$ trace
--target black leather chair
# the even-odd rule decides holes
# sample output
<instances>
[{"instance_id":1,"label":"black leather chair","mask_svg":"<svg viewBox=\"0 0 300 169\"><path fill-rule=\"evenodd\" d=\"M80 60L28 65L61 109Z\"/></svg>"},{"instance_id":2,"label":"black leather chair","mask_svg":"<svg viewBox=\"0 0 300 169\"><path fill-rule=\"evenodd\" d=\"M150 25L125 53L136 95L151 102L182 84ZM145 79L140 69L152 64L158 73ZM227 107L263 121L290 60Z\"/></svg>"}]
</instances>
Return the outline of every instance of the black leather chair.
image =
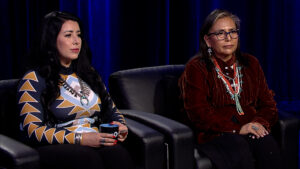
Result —
<instances>
[{"instance_id":1,"label":"black leather chair","mask_svg":"<svg viewBox=\"0 0 300 169\"><path fill-rule=\"evenodd\" d=\"M167 143L173 145L169 147L170 153L170 168L175 169L190 169L194 167L200 169L211 169L211 164L210 160L201 154L197 154L197 151L193 151L195 140L190 132L191 130L184 122L184 117L179 109L182 108L182 103L179 99L179 89L177 85L179 76L181 75L184 69L184 65L166 65L162 66L139 68L119 71L110 75L109 82L109 88L113 99L118 107L124 109L131 109L125 115L130 118L140 121L165 134ZM281 112L279 122L274 126L273 133L280 146L283 157L283 162L286 169L298 169L298 150L299 138L298 134L299 126L299 119L288 117L288 115ZM185 137L179 137L179 135L183 135L186 133ZM168 125L169 121L172 125ZM193 167L193 160L195 165Z\"/></svg>"},{"instance_id":2,"label":"black leather chair","mask_svg":"<svg viewBox=\"0 0 300 169\"><path fill-rule=\"evenodd\" d=\"M16 109L16 95L18 80L16 79L12 79L8 80L1 80L0 83L0 169L36 169L40 168L39 163L39 156L36 150L22 143L19 138L19 124L18 120L19 114ZM128 149L132 156L135 163L136 169L161 169L165 168L164 160L166 155L164 151L164 136L157 131L139 122L125 118L128 125L129 131L128 139L123 143Z\"/></svg>"}]
</instances>

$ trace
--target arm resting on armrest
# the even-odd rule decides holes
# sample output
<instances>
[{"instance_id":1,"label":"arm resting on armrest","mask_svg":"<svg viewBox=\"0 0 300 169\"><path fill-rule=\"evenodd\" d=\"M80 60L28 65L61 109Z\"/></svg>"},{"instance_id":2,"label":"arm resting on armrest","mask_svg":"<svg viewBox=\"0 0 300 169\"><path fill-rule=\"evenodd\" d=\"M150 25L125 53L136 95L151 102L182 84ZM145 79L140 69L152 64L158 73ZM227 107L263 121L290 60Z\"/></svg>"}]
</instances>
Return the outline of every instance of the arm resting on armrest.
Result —
<instances>
[{"instance_id":1,"label":"arm resting on armrest","mask_svg":"<svg viewBox=\"0 0 300 169\"><path fill-rule=\"evenodd\" d=\"M8 137L4 135L0 134L0 155L1 161L0 166L4 166L10 168L35 169L39 168L39 156L38 152L34 149L22 143Z\"/></svg>"}]
</instances>

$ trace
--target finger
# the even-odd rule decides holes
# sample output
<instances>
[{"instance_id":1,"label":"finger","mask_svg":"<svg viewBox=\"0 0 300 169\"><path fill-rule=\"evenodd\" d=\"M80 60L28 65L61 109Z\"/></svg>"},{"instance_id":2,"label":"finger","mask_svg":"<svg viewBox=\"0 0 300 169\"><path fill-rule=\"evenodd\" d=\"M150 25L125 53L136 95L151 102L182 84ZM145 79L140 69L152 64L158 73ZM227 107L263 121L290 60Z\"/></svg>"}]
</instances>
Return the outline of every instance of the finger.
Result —
<instances>
[{"instance_id":1,"label":"finger","mask_svg":"<svg viewBox=\"0 0 300 169\"><path fill-rule=\"evenodd\" d=\"M123 141L128 137L124 136L126 137L118 137L118 139L116 140Z\"/></svg>"},{"instance_id":2,"label":"finger","mask_svg":"<svg viewBox=\"0 0 300 169\"><path fill-rule=\"evenodd\" d=\"M119 133L119 137L122 138L126 137L128 134L128 130L120 130Z\"/></svg>"},{"instance_id":3,"label":"finger","mask_svg":"<svg viewBox=\"0 0 300 169\"><path fill-rule=\"evenodd\" d=\"M100 144L104 145L105 144L117 143L116 142L118 141L116 139L104 138L100 138L100 141L99 139Z\"/></svg>"},{"instance_id":4,"label":"finger","mask_svg":"<svg viewBox=\"0 0 300 169\"><path fill-rule=\"evenodd\" d=\"M100 133L100 136L104 138L112 138L112 139L116 137L112 134L108 133Z\"/></svg>"},{"instance_id":5,"label":"finger","mask_svg":"<svg viewBox=\"0 0 300 169\"><path fill-rule=\"evenodd\" d=\"M127 127L123 125L124 126L119 126L119 132L128 132L128 128Z\"/></svg>"},{"instance_id":6,"label":"finger","mask_svg":"<svg viewBox=\"0 0 300 169\"><path fill-rule=\"evenodd\" d=\"M262 125L260 129L262 130L260 130L262 135L264 136L267 135L268 132L267 131Z\"/></svg>"},{"instance_id":7,"label":"finger","mask_svg":"<svg viewBox=\"0 0 300 169\"><path fill-rule=\"evenodd\" d=\"M252 138L256 138L254 137L258 138L262 136L259 134L259 128L255 125L252 124L251 126L250 133L251 133L255 136L252 136Z\"/></svg>"},{"instance_id":8,"label":"finger","mask_svg":"<svg viewBox=\"0 0 300 169\"><path fill-rule=\"evenodd\" d=\"M265 135L263 130L259 130L258 133L260 137L264 137Z\"/></svg>"},{"instance_id":9,"label":"finger","mask_svg":"<svg viewBox=\"0 0 300 169\"><path fill-rule=\"evenodd\" d=\"M264 128L258 127L257 127L255 131L256 131L256 132L259 136L260 137L264 137L265 136L264 131L265 131Z\"/></svg>"},{"instance_id":10,"label":"finger","mask_svg":"<svg viewBox=\"0 0 300 169\"><path fill-rule=\"evenodd\" d=\"M128 131L128 129L126 125L120 124L119 127L119 131L124 131L122 130L127 131Z\"/></svg>"},{"instance_id":11,"label":"finger","mask_svg":"<svg viewBox=\"0 0 300 169\"><path fill-rule=\"evenodd\" d=\"M111 124L115 124L120 126L122 124L120 122L116 121L112 121Z\"/></svg>"},{"instance_id":12,"label":"finger","mask_svg":"<svg viewBox=\"0 0 300 169\"><path fill-rule=\"evenodd\" d=\"M253 124L252 126L251 124L251 129L255 130L253 131L258 131L259 130L258 126L257 126Z\"/></svg>"},{"instance_id":13,"label":"finger","mask_svg":"<svg viewBox=\"0 0 300 169\"><path fill-rule=\"evenodd\" d=\"M125 138L119 138L117 139L120 143L121 142L125 141Z\"/></svg>"},{"instance_id":14,"label":"finger","mask_svg":"<svg viewBox=\"0 0 300 169\"><path fill-rule=\"evenodd\" d=\"M259 124L255 124L257 125L252 125L251 127L255 132L259 137L257 138L262 137L263 137L269 134L267 130L261 125Z\"/></svg>"},{"instance_id":15,"label":"finger","mask_svg":"<svg viewBox=\"0 0 300 169\"><path fill-rule=\"evenodd\" d=\"M117 144L117 140L113 139L101 138L100 140L100 144L98 145L103 146L112 146Z\"/></svg>"},{"instance_id":16,"label":"finger","mask_svg":"<svg viewBox=\"0 0 300 169\"><path fill-rule=\"evenodd\" d=\"M264 135L268 135L269 133L267 129L263 126L261 124L261 127L263 130Z\"/></svg>"},{"instance_id":17,"label":"finger","mask_svg":"<svg viewBox=\"0 0 300 169\"><path fill-rule=\"evenodd\" d=\"M117 144L115 143L102 143L101 142L100 147L103 146L113 146Z\"/></svg>"},{"instance_id":18,"label":"finger","mask_svg":"<svg viewBox=\"0 0 300 169\"><path fill-rule=\"evenodd\" d=\"M258 129L259 134L263 137L269 134L265 127L259 123L255 123L255 125L259 127L259 131Z\"/></svg>"},{"instance_id":19,"label":"finger","mask_svg":"<svg viewBox=\"0 0 300 169\"><path fill-rule=\"evenodd\" d=\"M128 135L127 131L126 133L120 133L118 138L118 142L119 141L123 142L127 137L127 133Z\"/></svg>"},{"instance_id":20,"label":"finger","mask_svg":"<svg viewBox=\"0 0 300 169\"><path fill-rule=\"evenodd\" d=\"M266 134L264 135L266 135L270 134L269 133L266 129L264 133Z\"/></svg>"},{"instance_id":21,"label":"finger","mask_svg":"<svg viewBox=\"0 0 300 169\"><path fill-rule=\"evenodd\" d=\"M105 138L101 138L100 141L100 143L114 143L116 140L117 139Z\"/></svg>"},{"instance_id":22,"label":"finger","mask_svg":"<svg viewBox=\"0 0 300 169\"><path fill-rule=\"evenodd\" d=\"M264 136L268 135L269 133L265 128L263 131Z\"/></svg>"},{"instance_id":23,"label":"finger","mask_svg":"<svg viewBox=\"0 0 300 169\"><path fill-rule=\"evenodd\" d=\"M119 126L119 130L128 130L127 126L117 121L113 121L112 124L115 124Z\"/></svg>"}]
</instances>

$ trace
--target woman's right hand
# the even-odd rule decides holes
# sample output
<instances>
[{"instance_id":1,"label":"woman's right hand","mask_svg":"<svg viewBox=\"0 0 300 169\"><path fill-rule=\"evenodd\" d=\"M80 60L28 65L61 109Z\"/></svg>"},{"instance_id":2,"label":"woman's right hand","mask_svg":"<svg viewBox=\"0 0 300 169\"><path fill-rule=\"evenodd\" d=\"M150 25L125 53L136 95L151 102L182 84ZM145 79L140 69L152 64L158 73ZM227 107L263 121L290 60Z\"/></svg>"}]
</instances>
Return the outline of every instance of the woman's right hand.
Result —
<instances>
[{"instance_id":1,"label":"woman's right hand","mask_svg":"<svg viewBox=\"0 0 300 169\"><path fill-rule=\"evenodd\" d=\"M96 147L105 146L112 146L116 145L117 141L114 137L114 135L113 134L103 133L92 132L88 133L82 133L82 139L80 144L84 146Z\"/></svg>"}]
</instances>

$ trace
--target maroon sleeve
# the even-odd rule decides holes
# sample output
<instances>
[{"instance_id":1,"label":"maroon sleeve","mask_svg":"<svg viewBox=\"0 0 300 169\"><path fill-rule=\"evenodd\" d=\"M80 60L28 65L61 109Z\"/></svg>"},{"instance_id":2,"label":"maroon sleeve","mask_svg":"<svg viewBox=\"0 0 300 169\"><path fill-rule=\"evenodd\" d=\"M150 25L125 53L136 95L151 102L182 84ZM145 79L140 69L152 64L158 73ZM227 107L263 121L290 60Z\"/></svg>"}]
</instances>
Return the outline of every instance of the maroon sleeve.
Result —
<instances>
[{"instance_id":1,"label":"maroon sleeve","mask_svg":"<svg viewBox=\"0 0 300 169\"><path fill-rule=\"evenodd\" d=\"M276 107L276 103L274 99L274 95L273 91L268 88L268 85L262 69L256 58L253 64L256 65L256 70L258 70L258 75L257 75L259 91L258 89L258 96L256 108L257 111L255 116L253 120L255 122L257 122L265 126L267 130L270 130L271 126L278 120L278 111Z\"/></svg>"}]
</instances>

